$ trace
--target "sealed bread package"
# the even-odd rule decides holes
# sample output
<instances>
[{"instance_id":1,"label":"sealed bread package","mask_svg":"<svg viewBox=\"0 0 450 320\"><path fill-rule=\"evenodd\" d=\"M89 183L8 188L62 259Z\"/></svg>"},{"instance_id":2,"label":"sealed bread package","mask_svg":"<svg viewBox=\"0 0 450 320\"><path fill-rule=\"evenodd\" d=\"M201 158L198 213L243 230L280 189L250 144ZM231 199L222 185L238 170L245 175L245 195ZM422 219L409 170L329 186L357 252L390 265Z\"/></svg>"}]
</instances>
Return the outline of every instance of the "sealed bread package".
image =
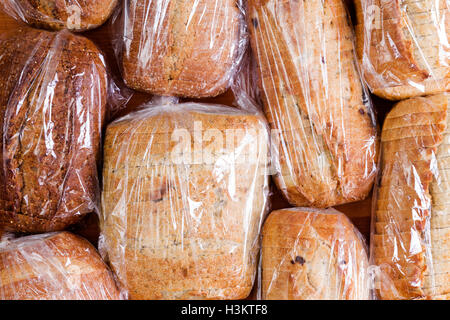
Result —
<instances>
[{"instance_id":1,"label":"sealed bread package","mask_svg":"<svg viewBox=\"0 0 450 320\"><path fill-rule=\"evenodd\" d=\"M343 0L319 1L302 1L248 0L248 24L250 29L253 54L257 60L260 88L266 116L272 128L273 160L275 168L275 181L290 203L297 206L326 207L364 199L371 189L376 171L377 128L368 93L361 82L354 52L354 38Z\"/></svg>"},{"instance_id":2,"label":"sealed bread package","mask_svg":"<svg viewBox=\"0 0 450 320\"><path fill-rule=\"evenodd\" d=\"M410 0L394 1L372 0L355 0L357 15L357 50L364 77L373 93L383 98L393 100L400 100L412 97L440 93L450 90L450 49L449 45L450 9L448 0Z\"/></svg>"},{"instance_id":3,"label":"sealed bread package","mask_svg":"<svg viewBox=\"0 0 450 320\"><path fill-rule=\"evenodd\" d=\"M55 30L68 29L72 31L84 31L98 27L106 21L112 13L117 4L117 0L77 0L73 1L61 0L3 0L0 6L5 12L17 19L36 27Z\"/></svg>"},{"instance_id":4,"label":"sealed bread package","mask_svg":"<svg viewBox=\"0 0 450 320\"><path fill-rule=\"evenodd\" d=\"M449 171L450 139L449 95L436 95L432 96L412 98L398 103L386 118L382 133L382 146L381 177L375 194L371 248L371 261L376 267L377 274L376 287L380 299L417 299L422 298L441 299L450 295L450 199Z\"/></svg>"},{"instance_id":5,"label":"sealed bread package","mask_svg":"<svg viewBox=\"0 0 450 320\"><path fill-rule=\"evenodd\" d=\"M63 230L69 225L79 221L87 213L97 211L99 198L98 163L100 154L101 134L105 115L108 92L108 80L103 57L94 44L86 38L74 35L67 30L56 33L28 28L21 28L9 33L0 33L0 126L1 130L0 149L1 160L0 165L0 226L10 231L23 232L46 232Z\"/></svg>"},{"instance_id":6,"label":"sealed bread package","mask_svg":"<svg viewBox=\"0 0 450 320\"><path fill-rule=\"evenodd\" d=\"M166 102L150 106L115 121L107 127L104 155L102 210L100 247L131 299L245 299L251 291L256 273L260 226L265 213L268 193L268 131L262 115L223 106L191 103L180 104Z\"/></svg>"},{"instance_id":7,"label":"sealed bread package","mask_svg":"<svg viewBox=\"0 0 450 320\"><path fill-rule=\"evenodd\" d=\"M115 283L113 276L93 246L84 239L67 232L61 232L23 237L12 240L5 240L0 243L0 300L116 300L121 299L120 293Z\"/></svg>"},{"instance_id":8,"label":"sealed bread package","mask_svg":"<svg viewBox=\"0 0 450 320\"><path fill-rule=\"evenodd\" d=\"M344 214L332 209L290 208L275 211L271 213L264 224L262 235L262 275L260 288L262 300L369 300L371 285L368 269L368 258L365 243L362 236L356 228Z\"/></svg>"},{"instance_id":9,"label":"sealed bread package","mask_svg":"<svg viewBox=\"0 0 450 320\"><path fill-rule=\"evenodd\" d=\"M234 77L247 44L244 21L243 21L241 0L201 0L197 1L185 0L124 0L122 7L122 13L117 23L119 38L116 45L124 79L127 85L134 89L158 95L192 97L198 98L216 96L226 91Z\"/></svg>"}]
</instances>

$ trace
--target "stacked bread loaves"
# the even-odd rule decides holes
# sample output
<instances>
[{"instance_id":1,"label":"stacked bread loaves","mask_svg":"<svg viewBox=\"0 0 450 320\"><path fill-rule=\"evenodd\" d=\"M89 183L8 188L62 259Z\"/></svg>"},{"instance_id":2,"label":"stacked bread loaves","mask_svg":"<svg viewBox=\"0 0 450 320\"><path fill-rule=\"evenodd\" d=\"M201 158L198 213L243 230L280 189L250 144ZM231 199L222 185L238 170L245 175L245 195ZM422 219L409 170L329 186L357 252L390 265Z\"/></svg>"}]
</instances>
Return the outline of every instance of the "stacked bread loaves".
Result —
<instances>
[{"instance_id":1,"label":"stacked bread loaves","mask_svg":"<svg viewBox=\"0 0 450 320\"><path fill-rule=\"evenodd\" d=\"M368 260L364 241L361 235L345 215L333 209L324 210L305 208L292 208L275 211L270 214L264 225L262 236L262 298L270 300L368 300L370 290L368 272Z\"/></svg>"},{"instance_id":2,"label":"stacked bread loaves","mask_svg":"<svg viewBox=\"0 0 450 320\"><path fill-rule=\"evenodd\" d=\"M261 116L221 106L186 103L148 107L114 122L108 126L105 143L102 204L103 213L101 247L131 299L238 299L247 297L252 288L257 266L258 236L267 201L267 151L268 138L267 129Z\"/></svg>"},{"instance_id":3,"label":"stacked bread loaves","mask_svg":"<svg viewBox=\"0 0 450 320\"><path fill-rule=\"evenodd\" d=\"M95 28L103 24L109 18L117 4L117 0L78 0L74 1L58 0L4 0L0 5L8 13L14 17L23 21L35 27L39 27L47 29L59 30L67 28L73 31L83 31Z\"/></svg>"},{"instance_id":4,"label":"stacked bread loaves","mask_svg":"<svg viewBox=\"0 0 450 320\"><path fill-rule=\"evenodd\" d=\"M411 299L418 298L447 299L450 293L450 179L450 115L448 95L437 95L421 98L415 98L399 102L387 116L382 133L382 177L377 192L375 218L375 232L372 238L372 249L373 261L379 268L377 288L382 299Z\"/></svg>"},{"instance_id":5,"label":"stacked bread loaves","mask_svg":"<svg viewBox=\"0 0 450 320\"><path fill-rule=\"evenodd\" d=\"M94 248L87 241L68 232L62 232L24 237L0 243L0 300L116 300L121 298L112 275Z\"/></svg>"},{"instance_id":6,"label":"stacked bread loaves","mask_svg":"<svg viewBox=\"0 0 450 320\"><path fill-rule=\"evenodd\" d=\"M273 159L277 172L274 180L292 205L324 207L360 200L366 197L372 186L376 171L376 125L367 93L361 83L354 56L353 33L342 0L318 1L301 1L249 0L248 22L251 33L252 49L257 60L260 79L260 87L266 115L278 141L273 141L274 146Z\"/></svg>"},{"instance_id":7,"label":"stacked bread loaves","mask_svg":"<svg viewBox=\"0 0 450 320\"><path fill-rule=\"evenodd\" d=\"M134 89L161 95L172 95L190 97L201 97L216 96L224 92L228 87L236 72L239 57L246 46L242 33L243 26L240 10L237 6L241 1L231 0L201 0L197 1L187 0L174 0L158 1L146 0L138 1L124 0L123 5L123 18L121 52L123 75L125 82Z\"/></svg>"},{"instance_id":8,"label":"stacked bread loaves","mask_svg":"<svg viewBox=\"0 0 450 320\"><path fill-rule=\"evenodd\" d=\"M421 95L438 93L450 90L450 49L449 45L450 9L448 0L410 0L394 1L372 0L355 0L357 11L357 23L356 30L358 41L358 54L363 70L365 79L374 93L386 99L399 100Z\"/></svg>"},{"instance_id":9,"label":"stacked bread loaves","mask_svg":"<svg viewBox=\"0 0 450 320\"><path fill-rule=\"evenodd\" d=\"M96 210L99 190L97 163L100 151L101 133L106 108L107 92L107 76L102 55L91 41L74 35L67 31L55 33L27 28L14 29L14 34L0 33L0 125L1 131L0 148L2 161L0 161L0 226L12 231L23 232L43 232L61 230L78 221L86 214Z\"/></svg>"}]
</instances>

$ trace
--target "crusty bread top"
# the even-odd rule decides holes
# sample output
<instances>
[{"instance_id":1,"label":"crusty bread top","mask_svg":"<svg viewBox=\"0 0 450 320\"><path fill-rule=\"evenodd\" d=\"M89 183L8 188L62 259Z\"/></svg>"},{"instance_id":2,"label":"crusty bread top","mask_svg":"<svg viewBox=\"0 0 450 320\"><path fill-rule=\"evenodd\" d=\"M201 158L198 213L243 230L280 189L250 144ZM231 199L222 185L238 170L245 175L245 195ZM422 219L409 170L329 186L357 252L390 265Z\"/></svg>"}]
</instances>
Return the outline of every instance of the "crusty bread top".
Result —
<instances>
[{"instance_id":1,"label":"crusty bread top","mask_svg":"<svg viewBox=\"0 0 450 320\"><path fill-rule=\"evenodd\" d=\"M78 300L119 299L120 295L111 274L92 245L86 240L67 232L63 232L24 237L0 243L0 300L59 300L74 299Z\"/></svg>"},{"instance_id":2,"label":"crusty bread top","mask_svg":"<svg viewBox=\"0 0 450 320\"><path fill-rule=\"evenodd\" d=\"M95 28L103 24L110 16L117 4L118 0L80 0L72 1L50 0L3 0L1 5L7 13L33 26L49 29L58 30L67 28L73 31L83 31Z\"/></svg>"},{"instance_id":3,"label":"crusty bread top","mask_svg":"<svg viewBox=\"0 0 450 320\"><path fill-rule=\"evenodd\" d=\"M24 27L0 34L0 128L3 129L0 143L3 159L0 163L0 184L2 189L7 191L1 192L1 209L10 213L0 213L0 224L19 232L45 232L61 230L82 218L84 214L95 210L98 190L97 163L100 153L101 133L106 111L107 93L107 73L102 54L91 41L83 37L74 35L68 31L52 32Z\"/></svg>"},{"instance_id":4,"label":"crusty bread top","mask_svg":"<svg viewBox=\"0 0 450 320\"><path fill-rule=\"evenodd\" d=\"M216 96L227 90L238 69L239 63L246 48L246 39L243 35L244 27L242 13L240 9L241 1L231 0L178 0L156 1L149 0L135 1L123 0L123 19L121 46L121 54L123 77L126 84L136 90L159 95L199 98Z\"/></svg>"},{"instance_id":5,"label":"crusty bread top","mask_svg":"<svg viewBox=\"0 0 450 320\"><path fill-rule=\"evenodd\" d=\"M248 5L248 25L250 30L252 47L258 66L261 93L267 118L272 128L278 130L279 144L274 140L274 148L279 148L273 159L278 172L275 178L276 183L291 204L297 206L328 207L343 203L361 200L366 197L371 188L376 173L377 133L375 118L367 92L362 84L354 53L354 38L343 0L319 1L301 1L249 0Z\"/></svg>"},{"instance_id":6,"label":"crusty bread top","mask_svg":"<svg viewBox=\"0 0 450 320\"><path fill-rule=\"evenodd\" d=\"M272 212L264 224L262 235L263 240L262 249L262 287L263 299L292 299L296 300L313 299L365 299L369 298L368 262L366 249L363 238L359 232L345 215L333 209L324 210L308 208L290 208Z\"/></svg>"}]
</instances>

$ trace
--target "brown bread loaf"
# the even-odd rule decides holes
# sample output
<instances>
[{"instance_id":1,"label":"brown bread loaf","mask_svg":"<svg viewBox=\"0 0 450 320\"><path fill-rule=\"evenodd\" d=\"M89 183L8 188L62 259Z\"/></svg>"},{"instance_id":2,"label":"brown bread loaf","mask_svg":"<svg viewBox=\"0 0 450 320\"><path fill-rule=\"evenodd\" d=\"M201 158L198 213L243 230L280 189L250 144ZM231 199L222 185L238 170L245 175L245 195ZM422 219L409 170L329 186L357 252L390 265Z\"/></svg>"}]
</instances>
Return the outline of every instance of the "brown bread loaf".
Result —
<instances>
[{"instance_id":1,"label":"brown bread loaf","mask_svg":"<svg viewBox=\"0 0 450 320\"><path fill-rule=\"evenodd\" d=\"M366 80L374 94L386 99L400 100L416 96L440 93L450 90L450 49L449 45L450 13L448 0L397 0L393 1L371 0L355 0L357 15L357 24L356 28L357 40L357 50L361 66Z\"/></svg>"},{"instance_id":2,"label":"brown bread loaf","mask_svg":"<svg viewBox=\"0 0 450 320\"><path fill-rule=\"evenodd\" d=\"M382 139L382 176L375 196L374 231L372 238L372 262L379 267L377 283L378 293L382 299L402 299L437 298L450 293L450 210L449 158L450 152L450 124L448 95L437 95L420 98L414 98L398 103L388 115L383 126Z\"/></svg>"},{"instance_id":3,"label":"brown bread loaf","mask_svg":"<svg viewBox=\"0 0 450 320\"><path fill-rule=\"evenodd\" d=\"M260 87L266 115L275 134L273 160L277 171L275 181L290 203L297 206L326 207L364 199L371 189L376 171L376 126L368 95L361 83L354 56L353 34L342 0L318 1L302 1L248 0L248 17L253 53L257 60L260 80Z\"/></svg>"},{"instance_id":4,"label":"brown bread loaf","mask_svg":"<svg viewBox=\"0 0 450 320\"><path fill-rule=\"evenodd\" d=\"M270 214L264 225L262 236L262 299L289 300L364 300L369 298L370 284L368 274L368 257L362 236L345 215L333 209L324 210L305 208L292 208L275 211Z\"/></svg>"},{"instance_id":5,"label":"brown bread loaf","mask_svg":"<svg viewBox=\"0 0 450 320\"><path fill-rule=\"evenodd\" d=\"M99 188L97 162L99 158L102 126L106 109L107 91L107 75L101 54L92 42L82 37L76 36L67 31L55 33L28 28L15 29L12 34L0 33L0 124L1 132L0 147L2 159L0 163L0 225L11 231L24 232L45 232L62 230L81 219L86 214L97 209Z\"/></svg>"},{"instance_id":6,"label":"brown bread loaf","mask_svg":"<svg viewBox=\"0 0 450 320\"><path fill-rule=\"evenodd\" d=\"M62 232L31 236L20 238L0 244L0 300L115 300L120 299L120 294L111 273L106 266L93 246L87 241L68 232Z\"/></svg>"},{"instance_id":7,"label":"brown bread loaf","mask_svg":"<svg viewBox=\"0 0 450 320\"><path fill-rule=\"evenodd\" d=\"M134 89L160 95L172 95L188 97L203 97L216 96L224 92L228 87L237 69L237 62L245 44L242 34L243 22L237 5L241 1L231 0L201 0L197 1L185 0L152 1L148 0L136 1L124 0L123 5L123 33L121 58L124 79L127 85Z\"/></svg>"},{"instance_id":8,"label":"brown bread loaf","mask_svg":"<svg viewBox=\"0 0 450 320\"><path fill-rule=\"evenodd\" d=\"M78 0L74 1L60 0L3 0L1 6L6 12L19 19L35 27L55 30L68 29L72 31L84 31L101 26L109 17L112 13L117 4L118 0Z\"/></svg>"},{"instance_id":9,"label":"brown bread loaf","mask_svg":"<svg viewBox=\"0 0 450 320\"><path fill-rule=\"evenodd\" d=\"M101 224L102 234L101 248L131 299L242 299L248 296L252 288L256 270L259 246L258 235L265 210L268 190L267 172L268 136L263 117L226 107L188 103L173 105L152 106L116 121L108 126L105 140L102 203L103 216Z\"/></svg>"}]
</instances>

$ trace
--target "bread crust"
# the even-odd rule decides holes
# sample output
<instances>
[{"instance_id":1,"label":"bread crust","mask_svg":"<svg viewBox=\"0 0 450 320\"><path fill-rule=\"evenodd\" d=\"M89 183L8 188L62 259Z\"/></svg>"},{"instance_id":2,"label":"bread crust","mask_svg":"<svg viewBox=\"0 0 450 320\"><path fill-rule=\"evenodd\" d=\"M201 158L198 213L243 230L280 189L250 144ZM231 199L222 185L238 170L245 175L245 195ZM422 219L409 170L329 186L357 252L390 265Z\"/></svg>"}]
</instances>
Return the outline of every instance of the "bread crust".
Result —
<instances>
[{"instance_id":1,"label":"bread crust","mask_svg":"<svg viewBox=\"0 0 450 320\"><path fill-rule=\"evenodd\" d=\"M102 218L103 251L131 299L242 299L248 296L252 288L255 275L259 247L258 234L265 210L268 183L266 174L268 133L262 117L229 108L192 104L153 106L115 122L108 126L105 142L105 162L103 171ZM244 138L237 138L235 142L213 151L218 157L209 165L203 158L196 162L193 158L183 164L172 163L171 157L177 145L170 141L177 128L189 133L191 137L198 137L213 129L221 135L227 130L243 132ZM195 154L191 139L184 144L189 155ZM257 162L238 160L247 155L256 156ZM234 153L237 157L235 163L231 158ZM257 147L251 152L248 148L253 146Z\"/></svg>"},{"instance_id":2,"label":"bread crust","mask_svg":"<svg viewBox=\"0 0 450 320\"><path fill-rule=\"evenodd\" d=\"M6 11L23 20L27 23L34 27L55 30L69 29L72 31L80 32L96 28L100 26L110 17L118 2L117 0L79 0L75 1L57 0L5 0L4 6Z\"/></svg>"},{"instance_id":3,"label":"bread crust","mask_svg":"<svg viewBox=\"0 0 450 320\"><path fill-rule=\"evenodd\" d=\"M127 85L136 90L159 95L200 98L216 96L226 91L237 70L237 63L241 54L242 28L243 21L235 0L223 0L215 1L203 0L197 1L185 0L153 1L146 0L142 1L124 1L123 5L125 9L121 57L123 77Z\"/></svg>"},{"instance_id":4,"label":"bread crust","mask_svg":"<svg viewBox=\"0 0 450 320\"><path fill-rule=\"evenodd\" d=\"M299 206L327 207L364 199L371 189L376 172L377 148L376 125L367 95L361 83L354 54L353 35L343 1L269 1L249 0L248 5L248 22L253 52L258 64L260 87L266 116L275 134L273 161L276 169L275 182L291 204Z\"/></svg>"},{"instance_id":5,"label":"bread crust","mask_svg":"<svg viewBox=\"0 0 450 320\"><path fill-rule=\"evenodd\" d=\"M0 245L0 300L120 300L120 293L114 281L112 273L108 269L93 246L86 240L67 232L61 232L20 238L5 244Z\"/></svg>"},{"instance_id":6,"label":"bread crust","mask_svg":"<svg viewBox=\"0 0 450 320\"><path fill-rule=\"evenodd\" d=\"M368 299L369 295L368 269L368 260L364 242L361 235L344 214L332 209L323 210L304 208L293 208L274 211L269 216L264 225L262 237L262 299L270 299L307 300L311 299L324 300L339 300Z\"/></svg>"},{"instance_id":7,"label":"bread crust","mask_svg":"<svg viewBox=\"0 0 450 320\"><path fill-rule=\"evenodd\" d=\"M0 142L3 160L0 164L1 209L5 211L0 217L0 225L11 231L36 233L62 230L68 226L81 220L85 214L95 211L97 207L99 187L97 165L100 155L101 133L106 111L107 89L107 75L101 54L91 41L64 31L56 33L27 28L16 29L13 34L1 34L0 39L0 122L3 137Z\"/></svg>"}]
</instances>

